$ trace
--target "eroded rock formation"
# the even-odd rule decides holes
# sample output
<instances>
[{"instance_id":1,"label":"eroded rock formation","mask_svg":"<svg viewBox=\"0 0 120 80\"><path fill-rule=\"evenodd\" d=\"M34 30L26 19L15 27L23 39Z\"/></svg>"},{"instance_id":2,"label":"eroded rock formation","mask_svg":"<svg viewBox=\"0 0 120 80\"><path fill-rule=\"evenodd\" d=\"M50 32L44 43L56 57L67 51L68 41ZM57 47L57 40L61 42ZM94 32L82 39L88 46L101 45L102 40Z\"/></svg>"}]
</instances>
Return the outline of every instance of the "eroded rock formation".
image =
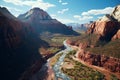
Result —
<instances>
[{"instance_id":1,"label":"eroded rock formation","mask_svg":"<svg viewBox=\"0 0 120 80\"><path fill-rule=\"evenodd\" d=\"M109 41L113 38L114 39L118 39L119 37L118 38L119 34L118 32L120 28L120 5L118 5L113 11L111 14L108 14L104 16L100 19L91 24L91 26L88 30L87 33L92 34L97 34L101 37L98 39L102 40Z\"/></svg>"},{"instance_id":2,"label":"eroded rock formation","mask_svg":"<svg viewBox=\"0 0 120 80\"><path fill-rule=\"evenodd\" d=\"M100 66L98 67L103 67L103 68L108 70L112 72L116 72L120 73L120 59L115 58L111 57L109 57L102 55L97 55L96 53L96 55L89 52L81 51L83 52L79 52L77 56L78 58L90 64L91 65Z\"/></svg>"}]
</instances>

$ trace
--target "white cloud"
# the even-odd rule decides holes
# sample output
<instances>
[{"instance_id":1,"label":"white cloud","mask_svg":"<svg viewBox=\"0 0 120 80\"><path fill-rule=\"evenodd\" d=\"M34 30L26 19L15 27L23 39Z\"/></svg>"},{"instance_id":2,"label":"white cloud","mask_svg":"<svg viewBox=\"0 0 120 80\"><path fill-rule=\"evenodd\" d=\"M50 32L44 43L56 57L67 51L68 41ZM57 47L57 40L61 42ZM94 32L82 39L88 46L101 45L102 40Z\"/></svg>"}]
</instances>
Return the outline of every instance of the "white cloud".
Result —
<instances>
[{"instance_id":1,"label":"white cloud","mask_svg":"<svg viewBox=\"0 0 120 80\"><path fill-rule=\"evenodd\" d=\"M18 12L22 12L22 10L15 8L7 6L1 5L0 6L2 7L6 7L10 12L12 10Z\"/></svg>"},{"instance_id":2,"label":"white cloud","mask_svg":"<svg viewBox=\"0 0 120 80\"><path fill-rule=\"evenodd\" d=\"M63 2L61 1L63 0L58 0L59 3Z\"/></svg>"},{"instance_id":3,"label":"white cloud","mask_svg":"<svg viewBox=\"0 0 120 80\"><path fill-rule=\"evenodd\" d=\"M80 18L82 16L76 15L72 16L75 18Z\"/></svg>"},{"instance_id":4,"label":"white cloud","mask_svg":"<svg viewBox=\"0 0 120 80\"><path fill-rule=\"evenodd\" d=\"M57 12L60 14L64 14L63 13L69 10L69 8L64 8L66 9L63 9Z\"/></svg>"},{"instance_id":5,"label":"white cloud","mask_svg":"<svg viewBox=\"0 0 120 80\"><path fill-rule=\"evenodd\" d=\"M14 7L4 6L6 5L0 5L1 7L5 7L6 8L11 12L13 12L12 15L13 13L15 17L16 16L17 17L20 12L21 12L23 11Z\"/></svg>"},{"instance_id":6,"label":"white cloud","mask_svg":"<svg viewBox=\"0 0 120 80\"><path fill-rule=\"evenodd\" d=\"M69 3L65 2L63 3L61 4L63 5L67 5Z\"/></svg>"},{"instance_id":7,"label":"white cloud","mask_svg":"<svg viewBox=\"0 0 120 80\"><path fill-rule=\"evenodd\" d=\"M100 17L96 17L99 19L100 19L104 16L98 16Z\"/></svg>"},{"instance_id":8,"label":"white cloud","mask_svg":"<svg viewBox=\"0 0 120 80\"><path fill-rule=\"evenodd\" d=\"M2 0L8 3L13 3L15 5L22 5L22 2L24 1L20 0Z\"/></svg>"},{"instance_id":9,"label":"white cloud","mask_svg":"<svg viewBox=\"0 0 120 80\"><path fill-rule=\"evenodd\" d=\"M84 12L80 15L86 16L84 15L97 15L104 14L108 14L112 13L112 12L114 8L115 7L107 7L103 9L96 9L90 10L86 12Z\"/></svg>"},{"instance_id":10,"label":"white cloud","mask_svg":"<svg viewBox=\"0 0 120 80\"><path fill-rule=\"evenodd\" d=\"M57 20L65 24L70 23L74 23L76 22L70 19L65 19L57 18Z\"/></svg>"},{"instance_id":11,"label":"white cloud","mask_svg":"<svg viewBox=\"0 0 120 80\"><path fill-rule=\"evenodd\" d=\"M72 20L67 18L68 19L64 18L61 18L54 14L50 14L53 19L56 19L62 23L66 24L69 23L73 23L76 22Z\"/></svg>"},{"instance_id":12,"label":"white cloud","mask_svg":"<svg viewBox=\"0 0 120 80\"><path fill-rule=\"evenodd\" d=\"M31 8L35 7L38 7L44 10L46 10L51 7L55 7L55 5L47 2L45 2L42 0L4 0L5 2L15 4L13 5L17 5L24 6L22 5L33 7Z\"/></svg>"},{"instance_id":13,"label":"white cloud","mask_svg":"<svg viewBox=\"0 0 120 80\"><path fill-rule=\"evenodd\" d=\"M89 20L87 19L92 19L94 17L90 16L86 16L74 15L73 17L79 20L80 21Z\"/></svg>"}]
</instances>

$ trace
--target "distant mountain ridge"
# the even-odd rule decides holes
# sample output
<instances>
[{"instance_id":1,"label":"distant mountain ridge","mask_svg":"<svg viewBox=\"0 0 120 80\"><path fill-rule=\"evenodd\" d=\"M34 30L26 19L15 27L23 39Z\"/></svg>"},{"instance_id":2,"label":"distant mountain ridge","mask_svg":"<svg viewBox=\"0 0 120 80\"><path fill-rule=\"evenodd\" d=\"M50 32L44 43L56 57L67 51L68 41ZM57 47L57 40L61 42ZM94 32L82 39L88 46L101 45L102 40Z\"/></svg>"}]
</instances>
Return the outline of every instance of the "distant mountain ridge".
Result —
<instances>
[{"instance_id":1,"label":"distant mountain ridge","mask_svg":"<svg viewBox=\"0 0 120 80\"><path fill-rule=\"evenodd\" d=\"M46 12L39 8L34 8L30 10L24 14L19 15L18 17L20 20L29 24L39 33L45 32L58 33L68 35L73 35L78 34L76 32L71 29L73 28L68 27L64 24L63 24L55 19L52 19L47 12Z\"/></svg>"},{"instance_id":2,"label":"distant mountain ridge","mask_svg":"<svg viewBox=\"0 0 120 80\"><path fill-rule=\"evenodd\" d=\"M89 25L93 23L93 21L91 21L88 23L81 24L77 23L68 23L67 25L72 27L74 29L72 30L79 31L77 30L82 31L87 31L87 29L91 26Z\"/></svg>"}]
</instances>

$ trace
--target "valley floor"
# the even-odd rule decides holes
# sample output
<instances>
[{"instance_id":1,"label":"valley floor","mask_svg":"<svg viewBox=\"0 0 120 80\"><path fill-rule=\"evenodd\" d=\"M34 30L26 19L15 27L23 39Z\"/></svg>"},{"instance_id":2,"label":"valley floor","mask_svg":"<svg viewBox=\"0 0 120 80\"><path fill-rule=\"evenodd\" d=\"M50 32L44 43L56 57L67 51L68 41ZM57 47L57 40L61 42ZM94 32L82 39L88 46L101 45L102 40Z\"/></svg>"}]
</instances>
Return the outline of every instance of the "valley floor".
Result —
<instances>
[{"instance_id":1,"label":"valley floor","mask_svg":"<svg viewBox=\"0 0 120 80\"><path fill-rule=\"evenodd\" d=\"M74 60L79 62L87 66L88 67L89 67L98 71L105 75L105 79L108 80L110 80L110 75L113 74L117 76L117 78L119 78L120 80L120 74L116 74L109 71L103 68L97 66L91 65L89 65L89 64L85 62L80 59L73 57L72 56L73 60Z\"/></svg>"},{"instance_id":2,"label":"valley floor","mask_svg":"<svg viewBox=\"0 0 120 80\"><path fill-rule=\"evenodd\" d=\"M107 70L101 67L92 65L89 64L80 59L78 55L79 55L79 53L80 49L76 46L70 46L74 49L79 51L76 52L76 54L71 56L72 59L79 62L88 67L98 71L105 75L105 79L107 80L111 80L111 76L114 75L119 79L120 79L120 73L114 73ZM69 65L69 64L68 63L68 65ZM66 66L67 66L67 65L66 64Z\"/></svg>"},{"instance_id":3,"label":"valley floor","mask_svg":"<svg viewBox=\"0 0 120 80\"><path fill-rule=\"evenodd\" d=\"M101 67L96 66L92 65L89 64L78 58L78 56L74 56L78 54L76 54L74 55L69 56L75 61L79 62L84 65L94 70L96 70L101 73L106 77L103 77L107 80L115 80L113 79L118 80L120 79L120 73L114 73L107 70ZM65 68L69 70L69 69L74 68L74 64L70 62L69 63L69 59L68 61L64 61L62 67L62 69L66 69ZM78 47L74 46L71 46L75 49L78 49L79 51ZM76 51L76 53L77 53L77 52Z\"/></svg>"}]
</instances>

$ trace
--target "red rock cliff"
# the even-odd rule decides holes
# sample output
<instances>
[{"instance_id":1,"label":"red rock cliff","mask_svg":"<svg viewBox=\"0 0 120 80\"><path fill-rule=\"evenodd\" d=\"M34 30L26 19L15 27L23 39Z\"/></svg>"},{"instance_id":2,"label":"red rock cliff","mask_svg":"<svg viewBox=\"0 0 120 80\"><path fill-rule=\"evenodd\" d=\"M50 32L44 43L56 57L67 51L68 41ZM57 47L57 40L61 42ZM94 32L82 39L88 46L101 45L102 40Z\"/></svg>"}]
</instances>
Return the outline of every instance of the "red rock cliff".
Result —
<instances>
[{"instance_id":1,"label":"red rock cliff","mask_svg":"<svg viewBox=\"0 0 120 80\"><path fill-rule=\"evenodd\" d=\"M114 10L112 14L108 14L103 17L100 19L91 24L91 26L88 30L87 33L93 34L91 33L98 34L99 35L101 40L111 41L109 40L113 39L111 38L116 35L117 36L113 38L115 39L119 38L120 37L116 37L120 35L118 32L118 31L120 28L120 18L119 20L120 14L120 5L118 5Z\"/></svg>"}]
</instances>

